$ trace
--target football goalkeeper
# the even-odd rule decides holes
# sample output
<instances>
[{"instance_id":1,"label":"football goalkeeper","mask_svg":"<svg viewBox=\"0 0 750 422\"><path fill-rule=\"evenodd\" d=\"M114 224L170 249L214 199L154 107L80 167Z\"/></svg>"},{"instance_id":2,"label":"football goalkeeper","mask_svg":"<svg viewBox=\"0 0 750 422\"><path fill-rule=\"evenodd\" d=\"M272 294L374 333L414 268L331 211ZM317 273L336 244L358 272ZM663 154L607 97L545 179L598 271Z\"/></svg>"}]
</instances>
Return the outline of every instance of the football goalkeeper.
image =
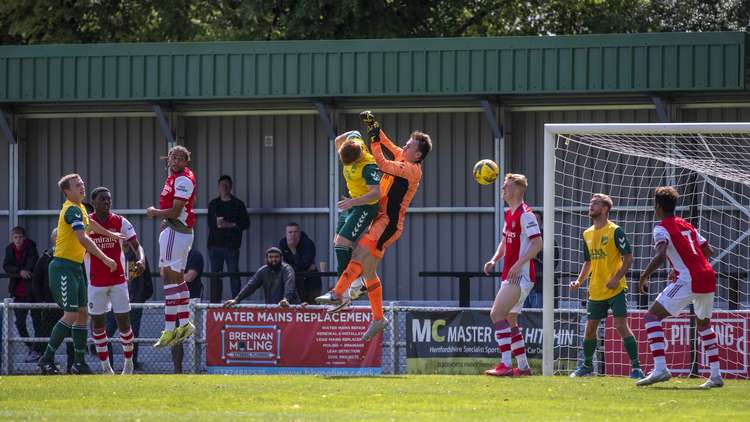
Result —
<instances>
[{"instance_id":1,"label":"football goalkeeper","mask_svg":"<svg viewBox=\"0 0 750 422\"><path fill-rule=\"evenodd\" d=\"M365 111L360 115L369 130L368 135L371 142L372 153L379 168L384 174L380 182L381 195L378 212L367 233L359 241L351 260L339 279L334 289L315 300L322 304L340 304L342 297L354 280L364 275L369 298L372 308L373 320L361 339L368 342L386 326L383 310L381 281L376 273L377 265L383 257L386 249L394 243L402 233L408 207L418 189L422 175L422 162L433 146L429 135L415 130L403 148L397 147L384 133L371 112ZM384 154L384 147L395 159L387 159Z\"/></svg>"}]
</instances>

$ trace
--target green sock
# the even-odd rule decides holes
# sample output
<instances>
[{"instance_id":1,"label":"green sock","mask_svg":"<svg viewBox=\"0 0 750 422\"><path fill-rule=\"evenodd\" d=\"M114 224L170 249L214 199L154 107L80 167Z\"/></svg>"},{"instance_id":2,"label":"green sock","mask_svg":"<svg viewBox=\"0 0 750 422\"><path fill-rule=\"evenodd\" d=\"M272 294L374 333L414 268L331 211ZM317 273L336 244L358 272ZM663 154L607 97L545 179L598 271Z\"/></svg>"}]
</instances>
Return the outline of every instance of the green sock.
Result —
<instances>
[{"instance_id":1,"label":"green sock","mask_svg":"<svg viewBox=\"0 0 750 422\"><path fill-rule=\"evenodd\" d=\"M72 335L74 347L75 363L84 363L88 337L88 327L86 326L74 325L72 329Z\"/></svg>"},{"instance_id":2,"label":"green sock","mask_svg":"<svg viewBox=\"0 0 750 422\"><path fill-rule=\"evenodd\" d=\"M640 368L640 365L638 355L637 345L636 340L634 336L630 336L622 339L625 350L626 350L631 362L632 368Z\"/></svg>"},{"instance_id":3,"label":"green sock","mask_svg":"<svg viewBox=\"0 0 750 422\"><path fill-rule=\"evenodd\" d=\"M588 367L593 367L593 359L594 353L596 349L597 343L597 339L584 339L583 345L584 353L584 365Z\"/></svg>"},{"instance_id":4,"label":"green sock","mask_svg":"<svg viewBox=\"0 0 750 422\"><path fill-rule=\"evenodd\" d=\"M352 256L352 249L347 246L335 246L335 252L337 260L337 266L338 264L337 271L339 276L341 276L343 272L346 268Z\"/></svg>"},{"instance_id":5,"label":"green sock","mask_svg":"<svg viewBox=\"0 0 750 422\"><path fill-rule=\"evenodd\" d=\"M71 327L66 323L61 320L59 320L53 328L46 348L42 358L45 361L50 362L54 361L54 356L56 351L65 339L67 337L71 335Z\"/></svg>"}]
</instances>

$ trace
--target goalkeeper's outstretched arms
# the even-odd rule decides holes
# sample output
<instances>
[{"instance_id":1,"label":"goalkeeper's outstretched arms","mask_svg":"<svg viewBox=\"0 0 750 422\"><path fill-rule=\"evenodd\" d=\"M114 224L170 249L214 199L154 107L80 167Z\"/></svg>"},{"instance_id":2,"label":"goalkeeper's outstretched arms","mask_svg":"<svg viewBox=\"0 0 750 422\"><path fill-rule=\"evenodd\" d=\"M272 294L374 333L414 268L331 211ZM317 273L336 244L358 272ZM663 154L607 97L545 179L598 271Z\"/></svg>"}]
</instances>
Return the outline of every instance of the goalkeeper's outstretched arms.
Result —
<instances>
[{"instance_id":1,"label":"goalkeeper's outstretched arms","mask_svg":"<svg viewBox=\"0 0 750 422\"><path fill-rule=\"evenodd\" d=\"M362 120L368 128L368 137L371 143L379 143L394 156L394 160L400 160L403 149L394 144L386 135L383 131L379 123L371 111L364 111L359 114Z\"/></svg>"}]
</instances>

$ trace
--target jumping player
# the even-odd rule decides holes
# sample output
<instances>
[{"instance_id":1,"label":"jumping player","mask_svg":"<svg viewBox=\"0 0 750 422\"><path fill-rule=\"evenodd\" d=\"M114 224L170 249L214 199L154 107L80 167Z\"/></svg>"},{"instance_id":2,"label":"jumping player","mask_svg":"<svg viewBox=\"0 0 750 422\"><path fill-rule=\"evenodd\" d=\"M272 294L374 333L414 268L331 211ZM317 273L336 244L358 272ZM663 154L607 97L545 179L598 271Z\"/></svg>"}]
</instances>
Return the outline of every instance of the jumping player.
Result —
<instances>
[{"instance_id":1,"label":"jumping player","mask_svg":"<svg viewBox=\"0 0 750 422\"><path fill-rule=\"evenodd\" d=\"M193 212L196 184L195 176L187 165L190 160L190 151L183 146L176 146L170 149L167 158L169 173L160 196L159 208L150 207L145 211L149 217L163 219L161 232L159 237L160 255L159 264L161 277L164 282L165 308L165 327L158 341L153 345L157 348L164 347L182 342L194 333L195 327L189 319L188 305L189 301L189 291L183 274L194 237L193 228L196 218Z\"/></svg>"},{"instance_id":2,"label":"jumping player","mask_svg":"<svg viewBox=\"0 0 750 422\"><path fill-rule=\"evenodd\" d=\"M599 193L592 196L589 205L589 215L594 224L583 232L583 247L584 263L576 280L570 283L570 287L573 292L584 284L587 277L591 279L588 291L587 319L583 344L584 350L584 362L570 376L579 377L593 375L593 358L597 343L597 333L600 321L606 318L611 307L613 316L614 326L623 341L623 345L631 361L631 378L640 379L644 377L643 372L640 367L636 340L627 322L626 280L625 275L632 265L633 257L630 245L623 229L609 219L609 213L613 206L612 199L607 195Z\"/></svg>"},{"instance_id":3,"label":"jumping player","mask_svg":"<svg viewBox=\"0 0 750 422\"><path fill-rule=\"evenodd\" d=\"M381 175L374 158L371 154L359 131L349 131L338 136L335 140L337 151L343 166L343 173L350 196L338 202L337 206L341 211L336 230L336 236L334 240L339 276L343 273L351 258L354 244L369 227L378 212L378 204L380 197L380 186ZM363 285L361 276L352 285L351 289L344 292L341 307L348 305L366 290L362 291Z\"/></svg>"},{"instance_id":4,"label":"jumping player","mask_svg":"<svg viewBox=\"0 0 750 422\"><path fill-rule=\"evenodd\" d=\"M532 260L543 249L542 235L536 217L524 201L524 196L528 186L527 177L521 174L507 174L502 187L502 195L509 208L505 210L503 237L492 259L484 265L484 273L489 274L499 259L504 258L501 287L497 294L490 312L502 360L495 368L485 371L485 374L493 376L521 376L532 375L526 356L524 339L517 324L517 317L526 298L532 289L535 278L535 269ZM519 367L513 369L511 355L515 356Z\"/></svg>"},{"instance_id":5,"label":"jumping player","mask_svg":"<svg viewBox=\"0 0 750 422\"><path fill-rule=\"evenodd\" d=\"M92 234L91 237L95 244L110 258L116 262L118 268L112 273L101 260L89 254L85 256L85 266L89 282L88 291L89 312L92 319L92 334L104 374L114 374L108 355L107 319L106 315L110 310L114 312L123 350L124 361L122 375L133 374L133 343L134 337L129 318L130 304L127 279L125 273L125 258L121 241L97 234ZM107 187L98 187L91 192L91 199L95 212L89 215L90 221L95 221L105 228L122 236L136 254L136 270L142 272L145 267L143 250L137 239L135 230L130 222L124 217L111 212L112 195Z\"/></svg>"},{"instance_id":6,"label":"jumping player","mask_svg":"<svg viewBox=\"0 0 750 422\"><path fill-rule=\"evenodd\" d=\"M710 370L710 377L700 387L705 389L723 387L723 381L720 373L719 348L717 336L711 325L711 319L716 283L716 273L707 259L713 254L713 250L706 239L687 221L674 215L679 195L674 187L660 187L655 190L655 215L660 221L653 229L654 247L654 256L639 278L639 289L646 295L650 275L661 266L664 261L668 261L673 269L675 281L669 284L657 297L645 316L645 327L648 334L649 346L654 362L654 368L647 377L637 381L636 386L644 386L669 380L672 376L666 365L664 332L660 321L671 315L676 317L684 307L692 302L695 311L697 331L700 337Z\"/></svg>"},{"instance_id":7,"label":"jumping player","mask_svg":"<svg viewBox=\"0 0 750 422\"><path fill-rule=\"evenodd\" d=\"M58 218L57 233L53 258L49 265L49 286L54 300L65 312L53 328L45 351L38 364L43 375L60 373L54 361L54 353L67 336L72 337L75 351L75 362L70 368L71 374L91 374L92 372L84 360L88 335L88 315L86 306L87 292L83 271L83 263L86 252L96 256L111 271L117 270L117 264L100 250L86 233L90 228L98 233L119 240L120 235L108 231L95 222L90 222L82 203L86 196L84 182L78 174L68 174L59 180L58 185L66 197Z\"/></svg>"},{"instance_id":8,"label":"jumping player","mask_svg":"<svg viewBox=\"0 0 750 422\"><path fill-rule=\"evenodd\" d=\"M360 275L364 275L369 298L372 308L373 320L361 339L367 342L386 327L383 310L381 281L376 273L376 269L385 252L402 234L408 207L418 189L422 175L422 163L432 148L432 142L429 135L415 130L403 148L397 147L385 134L371 112L365 111L360 114L364 122L368 126L372 152L379 169L384 173L380 183L381 194L378 213L367 232L359 241L351 260L339 279L334 289L315 300L322 304L341 304L341 299L345 292ZM387 159L384 155L384 147L395 159Z\"/></svg>"}]
</instances>

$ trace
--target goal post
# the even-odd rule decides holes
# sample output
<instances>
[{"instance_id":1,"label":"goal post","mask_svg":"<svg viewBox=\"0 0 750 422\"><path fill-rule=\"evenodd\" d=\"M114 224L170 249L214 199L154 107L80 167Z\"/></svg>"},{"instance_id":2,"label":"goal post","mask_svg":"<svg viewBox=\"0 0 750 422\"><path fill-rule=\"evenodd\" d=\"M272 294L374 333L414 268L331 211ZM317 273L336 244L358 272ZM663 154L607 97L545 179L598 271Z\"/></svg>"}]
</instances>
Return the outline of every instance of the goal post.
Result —
<instances>
[{"instance_id":1,"label":"goal post","mask_svg":"<svg viewBox=\"0 0 750 422\"><path fill-rule=\"evenodd\" d=\"M723 355L722 370L746 379L750 365L747 347L749 311L740 309L750 307L750 291L747 273L750 268L750 123L648 123L644 124L544 124L544 169L543 350L542 374L546 376L568 373L581 355L580 344L555 345L555 326L577 327L577 336L582 337L586 314L583 302L587 297L587 288L573 295L566 286L582 266L581 241L582 232L591 225L587 212L589 199L593 193L605 193L613 198L612 220L623 228L633 247L634 263L627 275L630 319L642 317L642 311L632 304L651 304L668 279L664 270L653 277L648 297L639 297L633 288L637 283L637 277L651 258L652 244L651 230L656 222L653 212L653 191L657 186L674 185L680 194L677 214L691 222L711 243L716 252L710 260L719 275L713 316L730 331L735 323L746 344L737 344L731 353ZM678 318L684 326L675 326L672 339L674 346L668 352L668 362L680 367L676 374L698 374L701 361L701 346L696 339L694 322L684 313ZM621 374L623 364L618 354L622 354L616 332L599 343L596 359L600 365L597 372ZM634 327L642 363L652 363L643 339L642 327ZM554 248L561 252L556 263ZM600 330L600 334L613 329L609 326ZM676 339L684 331L684 338Z\"/></svg>"}]
</instances>

